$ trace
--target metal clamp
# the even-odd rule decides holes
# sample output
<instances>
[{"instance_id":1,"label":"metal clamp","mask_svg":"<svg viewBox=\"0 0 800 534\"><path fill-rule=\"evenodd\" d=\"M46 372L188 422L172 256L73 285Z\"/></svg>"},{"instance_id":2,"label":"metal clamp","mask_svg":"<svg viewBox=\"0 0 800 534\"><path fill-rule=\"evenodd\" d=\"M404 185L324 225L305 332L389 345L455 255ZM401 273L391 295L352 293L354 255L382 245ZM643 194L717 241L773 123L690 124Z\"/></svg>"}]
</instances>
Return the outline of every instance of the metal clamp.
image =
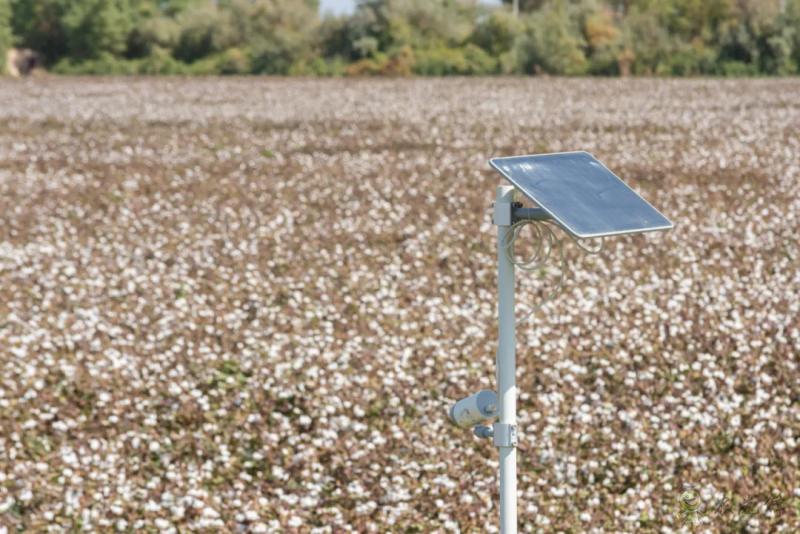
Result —
<instances>
[{"instance_id":1,"label":"metal clamp","mask_svg":"<svg viewBox=\"0 0 800 534\"><path fill-rule=\"evenodd\" d=\"M513 203L496 202L492 204L494 209L493 214L493 224L497 226L511 226L513 218Z\"/></svg>"},{"instance_id":2,"label":"metal clamp","mask_svg":"<svg viewBox=\"0 0 800 534\"><path fill-rule=\"evenodd\" d=\"M518 441L517 424L511 424L495 423L493 426L493 444L498 447L517 447Z\"/></svg>"},{"instance_id":3,"label":"metal clamp","mask_svg":"<svg viewBox=\"0 0 800 534\"><path fill-rule=\"evenodd\" d=\"M496 226L510 226L515 223L522 220L545 221L549 221L553 220L552 216L547 212L540 208L523 208L521 202L506 203L492 202L493 212L493 218L492 223Z\"/></svg>"}]
</instances>

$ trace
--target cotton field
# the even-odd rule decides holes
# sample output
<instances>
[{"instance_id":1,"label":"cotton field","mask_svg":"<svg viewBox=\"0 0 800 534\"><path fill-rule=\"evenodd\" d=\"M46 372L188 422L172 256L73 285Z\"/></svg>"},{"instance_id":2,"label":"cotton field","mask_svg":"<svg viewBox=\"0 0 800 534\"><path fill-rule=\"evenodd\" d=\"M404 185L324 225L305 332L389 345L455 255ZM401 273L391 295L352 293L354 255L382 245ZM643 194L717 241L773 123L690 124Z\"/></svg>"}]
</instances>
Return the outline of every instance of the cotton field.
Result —
<instances>
[{"instance_id":1,"label":"cotton field","mask_svg":"<svg viewBox=\"0 0 800 534\"><path fill-rule=\"evenodd\" d=\"M542 533L800 532L800 81L692 81L511 78L478 80L50 79L0 82L0 374L0 533L33 532L468 534L498 531L498 449L447 421L451 403L481 389L495 389L496 311L496 235L490 209L500 177L487 167L489 157L578 150L591 152L676 224L672 232L609 239L601 255L587 256L565 238L568 268L562 293L517 330L520 531ZM518 316L546 296L558 279L558 262L517 279ZM703 501L701 525L686 524L678 498L687 485L697 489ZM529 233L519 238L521 253L534 247Z\"/></svg>"}]
</instances>

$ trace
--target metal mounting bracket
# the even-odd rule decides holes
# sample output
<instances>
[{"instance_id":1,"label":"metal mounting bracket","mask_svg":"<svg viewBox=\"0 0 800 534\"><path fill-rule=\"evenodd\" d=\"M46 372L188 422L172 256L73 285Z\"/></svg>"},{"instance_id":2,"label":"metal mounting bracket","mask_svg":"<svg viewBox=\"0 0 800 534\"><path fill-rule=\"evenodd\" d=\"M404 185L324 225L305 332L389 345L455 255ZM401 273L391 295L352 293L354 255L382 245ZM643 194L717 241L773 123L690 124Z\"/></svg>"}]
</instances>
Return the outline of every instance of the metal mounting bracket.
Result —
<instances>
[{"instance_id":1,"label":"metal mounting bracket","mask_svg":"<svg viewBox=\"0 0 800 534\"><path fill-rule=\"evenodd\" d=\"M493 205L493 224L496 226L511 226L513 221L513 203L495 202Z\"/></svg>"},{"instance_id":2,"label":"metal mounting bracket","mask_svg":"<svg viewBox=\"0 0 800 534\"><path fill-rule=\"evenodd\" d=\"M541 208L523 208L521 202L506 203L492 202L493 212L492 224L496 226L510 226L522 220L545 221L552 221L553 219L551 215ZM564 229L568 234L568 230Z\"/></svg>"},{"instance_id":3,"label":"metal mounting bracket","mask_svg":"<svg viewBox=\"0 0 800 534\"><path fill-rule=\"evenodd\" d=\"M493 444L498 447L517 447L518 441L517 425L513 424L493 423Z\"/></svg>"}]
</instances>

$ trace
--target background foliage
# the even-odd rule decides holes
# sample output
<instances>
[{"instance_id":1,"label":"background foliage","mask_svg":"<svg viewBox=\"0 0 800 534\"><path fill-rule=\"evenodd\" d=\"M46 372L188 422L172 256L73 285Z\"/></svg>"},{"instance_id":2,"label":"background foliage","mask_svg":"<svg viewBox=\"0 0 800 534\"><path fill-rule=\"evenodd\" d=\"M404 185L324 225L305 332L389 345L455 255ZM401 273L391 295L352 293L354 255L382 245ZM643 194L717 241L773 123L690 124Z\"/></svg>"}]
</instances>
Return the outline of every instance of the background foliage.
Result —
<instances>
[{"instance_id":1,"label":"background foliage","mask_svg":"<svg viewBox=\"0 0 800 534\"><path fill-rule=\"evenodd\" d=\"M259 74L282 75L470 75L546 73L556 75L651 75L674 76L711 75L737 76L794 74L800 59L800 0L521 0L521 14L514 18L507 4L504 8L481 6L471 0L361 0L354 15L320 17L318 1L314 0L0 0L0 63L6 59L5 51L13 45L41 51L48 66L57 73L76 74Z\"/></svg>"}]
</instances>

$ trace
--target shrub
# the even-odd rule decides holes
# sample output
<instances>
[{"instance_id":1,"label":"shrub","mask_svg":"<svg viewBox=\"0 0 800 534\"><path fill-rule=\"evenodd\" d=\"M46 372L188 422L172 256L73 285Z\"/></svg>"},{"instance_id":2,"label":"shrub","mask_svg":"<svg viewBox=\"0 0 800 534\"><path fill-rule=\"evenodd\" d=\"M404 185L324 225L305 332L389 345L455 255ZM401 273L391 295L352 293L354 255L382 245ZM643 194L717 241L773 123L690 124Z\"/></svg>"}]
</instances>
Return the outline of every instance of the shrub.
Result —
<instances>
[{"instance_id":1,"label":"shrub","mask_svg":"<svg viewBox=\"0 0 800 534\"><path fill-rule=\"evenodd\" d=\"M214 76L220 74L218 67L217 56L212 56L198 60L190 64L186 68L187 74L199 76Z\"/></svg>"},{"instance_id":2,"label":"shrub","mask_svg":"<svg viewBox=\"0 0 800 534\"><path fill-rule=\"evenodd\" d=\"M347 64L340 56L336 56L325 60L325 63L327 71L327 75L330 76L339 77L345 75Z\"/></svg>"},{"instance_id":3,"label":"shrub","mask_svg":"<svg viewBox=\"0 0 800 534\"><path fill-rule=\"evenodd\" d=\"M347 76L361 77L362 76L375 76L381 74L385 60L385 56L379 54L378 57L371 59L364 59L348 65L345 72Z\"/></svg>"},{"instance_id":4,"label":"shrub","mask_svg":"<svg viewBox=\"0 0 800 534\"><path fill-rule=\"evenodd\" d=\"M726 77L739 78L757 76L758 74L758 69L756 65L747 63L740 61L726 61L719 64L720 73Z\"/></svg>"},{"instance_id":5,"label":"shrub","mask_svg":"<svg viewBox=\"0 0 800 534\"><path fill-rule=\"evenodd\" d=\"M151 56L141 59L129 59L119 58L107 53L101 54L100 58L76 62L67 58L62 60L54 66L53 72L57 74L72 75L114 75L118 76L133 75L172 75L195 74L212 74L217 72L206 72L194 65L190 66L174 59L167 51L156 48Z\"/></svg>"},{"instance_id":6,"label":"shrub","mask_svg":"<svg viewBox=\"0 0 800 534\"><path fill-rule=\"evenodd\" d=\"M67 58L63 59L54 66L52 70L55 74L74 75L116 75L118 76L139 74L140 68L140 61L136 60L132 60L120 59L108 53L102 53L99 58L77 62Z\"/></svg>"},{"instance_id":7,"label":"shrub","mask_svg":"<svg viewBox=\"0 0 800 534\"><path fill-rule=\"evenodd\" d=\"M422 50L417 52L417 63L414 72L424 76L441 76L462 75L468 72L468 63L464 53L463 49L440 48L432 50Z\"/></svg>"},{"instance_id":8,"label":"shrub","mask_svg":"<svg viewBox=\"0 0 800 534\"><path fill-rule=\"evenodd\" d=\"M382 67L381 74L387 76L410 76L416 64L416 58L412 49L408 46L405 46L396 51Z\"/></svg>"},{"instance_id":9,"label":"shrub","mask_svg":"<svg viewBox=\"0 0 800 534\"><path fill-rule=\"evenodd\" d=\"M229 48L217 56L216 63L218 73L224 75L239 75L249 73L251 68L251 59L248 51L237 48Z\"/></svg>"},{"instance_id":10,"label":"shrub","mask_svg":"<svg viewBox=\"0 0 800 534\"><path fill-rule=\"evenodd\" d=\"M496 72L498 67L498 61L487 53L485 50L473 44L468 44L464 49L464 56L467 62L467 74L474 75L488 75Z\"/></svg>"},{"instance_id":11,"label":"shrub","mask_svg":"<svg viewBox=\"0 0 800 534\"><path fill-rule=\"evenodd\" d=\"M289 75L294 76L329 76L338 77L346 74L347 65L340 57L336 57L329 59L325 59L318 57L310 61L300 61L293 64L290 68Z\"/></svg>"},{"instance_id":12,"label":"shrub","mask_svg":"<svg viewBox=\"0 0 800 534\"><path fill-rule=\"evenodd\" d=\"M690 76L715 74L717 72L716 61L716 54L712 51L706 48L698 41L689 46L680 49L663 61L657 70L658 74L665 75L686 77Z\"/></svg>"},{"instance_id":13,"label":"shrub","mask_svg":"<svg viewBox=\"0 0 800 534\"><path fill-rule=\"evenodd\" d=\"M299 61L292 64L289 69L287 75L295 77L303 77L325 75L323 74L319 74L315 71L314 66L310 63L306 61Z\"/></svg>"},{"instance_id":14,"label":"shrub","mask_svg":"<svg viewBox=\"0 0 800 534\"><path fill-rule=\"evenodd\" d=\"M443 48L419 51L416 55L416 65L413 69L415 73L426 76L485 75L495 72L499 63L483 49L473 44L469 44L463 48Z\"/></svg>"},{"instance_id":15,"label":"shrub","mask_svg":"<svg viewBox=\"0 0 800 534\"><path fill-rule=\"evenodd\" d=\"M156 47L152 54L140 61L139 73L145 75L182 75L189 74L190 70L189 66L171 56L167 50Z\"/></svg>"}]
</instances>

